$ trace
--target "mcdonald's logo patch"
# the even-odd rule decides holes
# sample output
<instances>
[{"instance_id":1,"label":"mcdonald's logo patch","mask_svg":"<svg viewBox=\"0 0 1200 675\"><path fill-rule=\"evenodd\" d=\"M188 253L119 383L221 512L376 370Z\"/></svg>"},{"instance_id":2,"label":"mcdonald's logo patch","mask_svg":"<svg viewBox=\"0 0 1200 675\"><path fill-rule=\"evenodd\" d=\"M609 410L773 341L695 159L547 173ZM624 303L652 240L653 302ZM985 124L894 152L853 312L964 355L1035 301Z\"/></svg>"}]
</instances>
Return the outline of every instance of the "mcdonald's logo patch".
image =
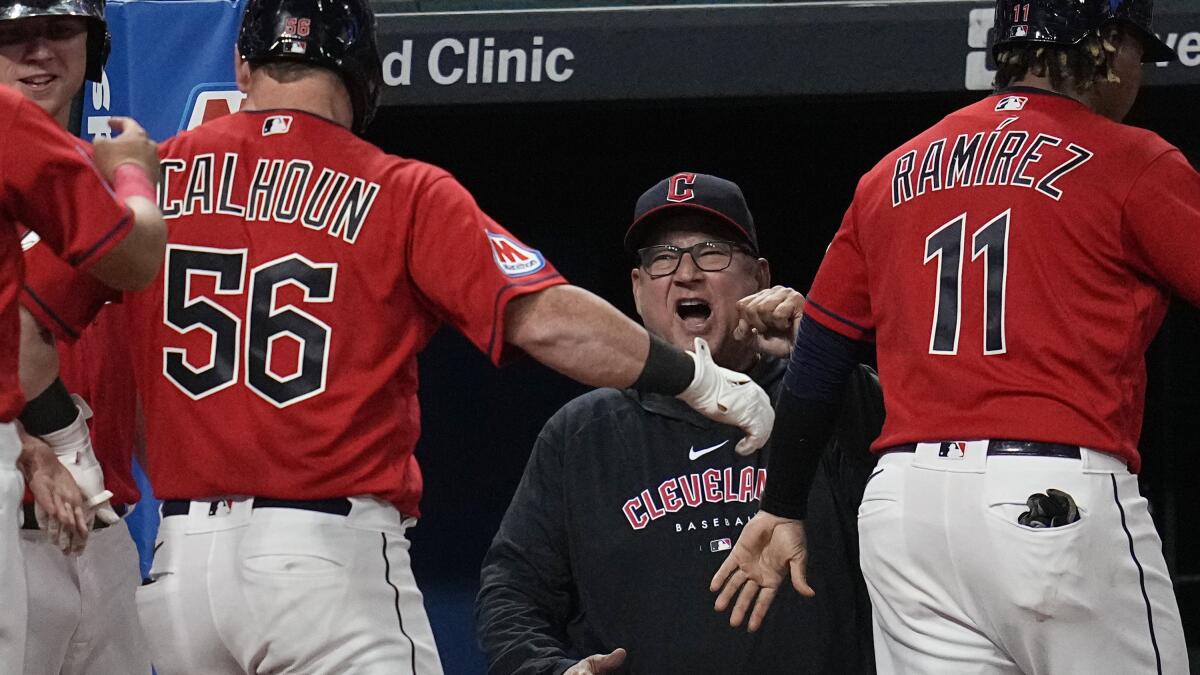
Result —
<instances>
[{"instance_id":1,"label":"mcdonald's logo patch","mask_svg":"<svg viewBox=\"0 0 1200 675\"><path fill-rule=\"evenodd\" d=\"M490 242L495 263L504 274L510 277L523 277L537 272L545 267L545 260L541 253L518 242L509 235L485 231Z\"/></svg>"}]
</instances>

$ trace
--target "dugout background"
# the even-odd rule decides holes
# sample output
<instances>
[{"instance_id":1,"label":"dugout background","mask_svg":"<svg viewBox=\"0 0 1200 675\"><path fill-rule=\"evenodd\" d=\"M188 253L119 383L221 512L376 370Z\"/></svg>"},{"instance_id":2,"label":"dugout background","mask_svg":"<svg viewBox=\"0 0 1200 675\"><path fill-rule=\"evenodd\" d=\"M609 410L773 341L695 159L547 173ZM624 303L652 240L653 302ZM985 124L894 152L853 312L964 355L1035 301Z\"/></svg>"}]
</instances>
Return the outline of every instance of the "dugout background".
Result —
<instances>
[{"instance_id":1,"label":"dugout background","mask_svg":"<svg viewBox=\"0 0 1200 675\"><path fill-rule=\"evenodd\" d=\"M474 193L483 209L548 256L572 282L593 290L634 316L629 287L630 260L621 250L621 238L638 194L662 178L681 169L718 174L741 184L759 228L762 252L771 261L774 281L806 291L861 174L886 152L954 109L980 98L977 92L943 94L719 100L672 100L634 103L497 105L476 107L385 108L371 129L371 138L392 152L429 161L449 169ZM453 330L442 330L421 358L424 433L417 452L427 479L422 522L412 531L414 571L424 590L448 672L483 672L474 644L471 600L477 588L479 563L507 505L541 424L564 402L585 389L527 359L499 371ZM1194 422L1200 415L1200 312L1176 302L1149 357L1150 387L1142 449L1146 456L1143 492L1150 498L1176 579L1188 636L1194 645L1200 633L1200 549L1191 534L1197 530L1200 503L1191 481L1200 471L1200 460L1193 448ZM1200 165L1200 130L1194 126L1194 104L1200 100L1200 86L1146 89L1130 121L1153 128L1186 151L1194 165Z\"/></svg>"}]
</instances>

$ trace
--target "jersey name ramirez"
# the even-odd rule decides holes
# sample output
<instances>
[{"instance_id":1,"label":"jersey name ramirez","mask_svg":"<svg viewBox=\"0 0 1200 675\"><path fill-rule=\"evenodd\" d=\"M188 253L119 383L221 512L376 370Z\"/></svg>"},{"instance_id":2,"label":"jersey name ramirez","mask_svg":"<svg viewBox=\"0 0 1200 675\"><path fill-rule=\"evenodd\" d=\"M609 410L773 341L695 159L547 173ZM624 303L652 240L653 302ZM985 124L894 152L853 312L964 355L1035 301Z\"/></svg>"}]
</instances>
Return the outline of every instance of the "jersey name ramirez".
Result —
<instances>
[{"instance_id":1,"label":"jersey name ramirez","mask_svg":"<svg viewBox=\"0 0 1200 675\"><path fill-rule=\"evenodd\" d=\"M189 163L182 159L168 158L161 161L162 177L158 190L158 203L166 220L194 214L219 214L244 218L247 222L266 221L281 223L298 223L303 227L338 237L351 244L355 243L378 195L380 184L328 168L317 169L307 160L258 159L253 167L243 166L237 153L224 153L220 159L213 153L195 155ZM249 182L239 189L236 179L239 171L249 172Z\"/></svg>"},{"instance_id":2,"label":"jersey name ramirez","mask_svg":"<svg viewBox=\"0 0 1200 675\"><path fill-rule=\"evenodd\" d=\"M622 512L632 528L636 530L643 530L653 521L686 508L697 508L705 504L746 503L758 501L764 488L767 474L766 470L748 466L736 471L731 467L721 469L711 468L699 473L688 474L666 480L655 488L644 489L637 495L626 500L622 507Z\"/></svg>"},{"instance_id":3,"label":"jersey name ramirez","mask_svg":"<svg viewBox=\"0 0 1200 675\"><path fill-rule=\"evenodd\" d=\"M1060 200L1063 193L1058 184L1061 179L1090 160L1095 153L1077 144L1048 134L1003 128L1015 118L1010 118L995 131L960 134L955 138L938 138L922 149L913 149L901 155L895 162L892 180L892 206L896 207L929 193L963 187L988 186L1014 186L1032 189L1056 201ZM1063 148L1066 156L1060 161L1044 162L1045 155L1055 148Z\"/></svg>"}]
</instances>

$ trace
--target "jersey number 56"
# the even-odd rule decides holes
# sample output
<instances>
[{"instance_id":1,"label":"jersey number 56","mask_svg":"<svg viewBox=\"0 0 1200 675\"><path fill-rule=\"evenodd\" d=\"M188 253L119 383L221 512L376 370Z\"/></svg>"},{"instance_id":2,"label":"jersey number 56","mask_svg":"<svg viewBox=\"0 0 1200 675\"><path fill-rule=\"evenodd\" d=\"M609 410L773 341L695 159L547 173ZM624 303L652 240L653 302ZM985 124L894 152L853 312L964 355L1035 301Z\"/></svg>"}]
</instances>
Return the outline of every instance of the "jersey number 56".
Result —
<instances>
[{"instance_id":1,"label":"jersey number 56","mask_svg":"<svg viewBox=\"0 0 1200 675\"><path fill-rule=\"evenodd\" d=\"M163 374L188 396L198 400L238 383L243 359L245 386L280 409L315 396L325 391L331 327L294 305L277 306L277 292L282 285L293 284L303 287L305 303L330 303L334 298L337 264L316 264L295 253L259 265L249 272L249 289L245 292L247 250L170 245L167 251L164 290L164 323L183 335L198 329L209 333L211 344L208 362L196 367L189 363L186 348L163 347ZM216 295L245 295L246 310L240 316L205 297L192 297L191 282L196 275L214 276ZM271 370L272 345L285 336L301 344L296 372L283 376Z\"/></svg>"}]
</instances>

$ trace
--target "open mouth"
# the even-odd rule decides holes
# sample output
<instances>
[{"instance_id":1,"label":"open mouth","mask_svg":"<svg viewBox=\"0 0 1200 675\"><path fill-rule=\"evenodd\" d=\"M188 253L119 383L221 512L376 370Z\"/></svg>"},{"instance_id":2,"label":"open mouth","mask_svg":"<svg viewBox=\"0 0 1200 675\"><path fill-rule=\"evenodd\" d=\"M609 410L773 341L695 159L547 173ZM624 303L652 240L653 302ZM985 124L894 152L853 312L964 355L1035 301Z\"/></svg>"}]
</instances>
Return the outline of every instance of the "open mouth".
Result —
<instances>
[{"instance_id":1,"label":"open mouth","mask_svg":"<svg viewBox=\"0 0 1200 675\"><path fill-rule=\"evenodd\" d=\"M712 314L711 306L707 302L697 299L684 299L676 302L676 315L690 327L698 327L710 318Z\"/></svg>"}]
</instances>

